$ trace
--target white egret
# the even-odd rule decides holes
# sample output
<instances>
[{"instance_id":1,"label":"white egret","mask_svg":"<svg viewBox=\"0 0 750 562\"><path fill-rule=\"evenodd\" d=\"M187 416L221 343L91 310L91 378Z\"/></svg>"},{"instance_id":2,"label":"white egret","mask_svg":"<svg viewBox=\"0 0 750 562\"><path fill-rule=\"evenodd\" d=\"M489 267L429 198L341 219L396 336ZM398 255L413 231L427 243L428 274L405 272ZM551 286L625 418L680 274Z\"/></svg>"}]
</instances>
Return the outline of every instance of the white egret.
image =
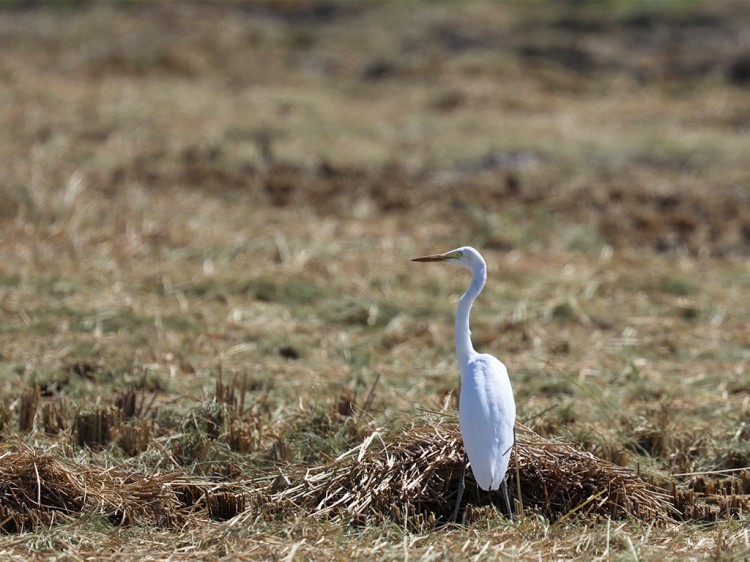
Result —
<instances>
[{"instance_id":1,"label":"white egret","mask_svg":"<svg viewBox=\"0 0 750 562\"><path fill-rule=\"evenodd\" d=\"M461 297L457 308L455 326L455 347L461 375L461 387L459 407L459 419L465 454L459 484L456 504L452 517L455 522L464 489L464 477L467 461L470 462L475 479L480 488L484 490L502 489L509 517L512 516L507 486L505 477L514 441L515 403L506 366L492 355L477 353L474 349L470 338L469 317L472 305L484 287L486 280L486 263L478 251L471 247L462 247L452 251L413 259L418 262L444 262L465 267L473 273L470 287Z\"/></svg>"}]
</instances>

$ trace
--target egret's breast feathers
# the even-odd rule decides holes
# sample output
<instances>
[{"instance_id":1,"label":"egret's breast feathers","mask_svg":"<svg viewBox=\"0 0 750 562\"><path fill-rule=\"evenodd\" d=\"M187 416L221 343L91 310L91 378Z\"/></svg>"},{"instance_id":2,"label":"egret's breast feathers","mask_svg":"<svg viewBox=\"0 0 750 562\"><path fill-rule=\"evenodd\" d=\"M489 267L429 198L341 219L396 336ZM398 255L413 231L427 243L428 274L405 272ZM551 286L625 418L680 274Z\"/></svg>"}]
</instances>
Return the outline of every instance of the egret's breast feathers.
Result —
<instances>
[{"instance_id":1,"label":"egret's breast feathers","mask_svg":"<svg viewBox=\"0 0 750 562\"><path fill-rule=\"evenodd\" d=\"M476 355L469 360L462 370L463 375L459 413L462 437L478 484L484 489L497 489L506 472L514 437L515 405L506 368L501 362L489 355Z\"/></svg>"}]
</instances>

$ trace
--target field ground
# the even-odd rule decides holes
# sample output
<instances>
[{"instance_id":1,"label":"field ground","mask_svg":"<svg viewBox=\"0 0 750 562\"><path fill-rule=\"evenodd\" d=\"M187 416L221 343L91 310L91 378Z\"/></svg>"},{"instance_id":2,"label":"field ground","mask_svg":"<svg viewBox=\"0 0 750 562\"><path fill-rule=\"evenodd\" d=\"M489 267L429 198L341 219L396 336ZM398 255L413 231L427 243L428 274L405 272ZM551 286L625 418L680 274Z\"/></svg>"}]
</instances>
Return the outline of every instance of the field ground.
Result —
<instances>
[{"instance_id":1,"label":"field ground","mask_svg":"<svg viewBox=\"0 0 750 562\"><path fill-rule=\"evenodd\" d=\"M354 3L302 0L244 4L10 3L0 6L0 153L4 163L0 189L0 553L4 559L547 560L742 560L750 557L750 165L750 4L722 1L499 3ZM456 419L458 377L452 346L453 309L468 280L466 272L409 259L467 244L480 248L489 264L489 282L472 315L474 345L503 359L510 371L522 427L511 482L525 509L514 523L503 518L497 499L479 493L469 477L463 525L446 525L460 461Z\"/></svg>"}]
</instances>

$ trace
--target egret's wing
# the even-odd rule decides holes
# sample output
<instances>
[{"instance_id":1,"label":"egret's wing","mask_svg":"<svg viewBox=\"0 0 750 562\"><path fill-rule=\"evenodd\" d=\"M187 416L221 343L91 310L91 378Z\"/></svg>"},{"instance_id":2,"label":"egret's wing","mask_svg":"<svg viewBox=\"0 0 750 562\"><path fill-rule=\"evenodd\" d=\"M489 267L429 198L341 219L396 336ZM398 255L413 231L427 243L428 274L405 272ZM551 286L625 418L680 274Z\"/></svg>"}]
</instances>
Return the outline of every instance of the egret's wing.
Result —
<instances>
[{"instance_id":1,"label":"egret's wing","mask_svg":"<svg viewBox=\"0 0 750 562\"><path fill-rule=\"evenodd\" d=\"M496 490L504 479L510 456L510 450L513 444L513 429L515 418L515 404L506 367L491 355L476 355L470 360L464 371L460 401L459 416L464 446L470 461L473 473L477 482L483 490Z\"/></svg>"}]
</instances>

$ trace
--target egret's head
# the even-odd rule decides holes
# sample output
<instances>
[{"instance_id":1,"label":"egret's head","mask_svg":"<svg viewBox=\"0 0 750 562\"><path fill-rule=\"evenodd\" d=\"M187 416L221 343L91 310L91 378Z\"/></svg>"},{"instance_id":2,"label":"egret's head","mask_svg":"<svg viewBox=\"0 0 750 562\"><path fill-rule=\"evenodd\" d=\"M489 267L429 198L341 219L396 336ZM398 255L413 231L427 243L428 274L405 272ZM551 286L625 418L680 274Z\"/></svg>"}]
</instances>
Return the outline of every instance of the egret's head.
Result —
<instances>
[{"instance_id":1,"label":"egret's head","mask_svg":"<svg viewBox=\"0 0 750 562\"><path fill-rule=\"evenodd\" d=\"M425 256L413 259L412 261L419 262L444 262L463 266L473 271L476 267L485 267L484 260L477 250L469 246L465 246L445 253Z\"/></svg>"}]
</instances>

